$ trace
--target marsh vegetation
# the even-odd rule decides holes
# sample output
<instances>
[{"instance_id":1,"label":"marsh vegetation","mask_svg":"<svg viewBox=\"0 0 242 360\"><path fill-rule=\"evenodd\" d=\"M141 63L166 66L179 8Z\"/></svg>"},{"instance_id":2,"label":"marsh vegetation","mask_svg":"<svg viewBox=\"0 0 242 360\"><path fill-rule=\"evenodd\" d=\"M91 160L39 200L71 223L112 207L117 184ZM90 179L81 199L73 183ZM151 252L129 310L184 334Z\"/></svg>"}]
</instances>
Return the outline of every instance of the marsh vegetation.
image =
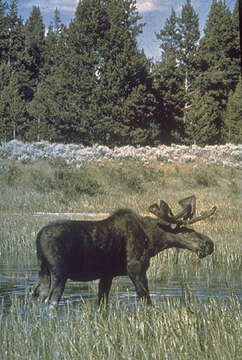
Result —
<instances>
[{"instance_id":1,"label":"marsh vegetation","mask_svg":"<svg viewBox=\"0 0 242 360\"><path fill-rule=\"evenodd\" d=\"M163 164L156 160L146 164L133 160L109 160L85 163L79 167L63 164L60 160L53 161L39 160L31 164L23 164L5 159L3 163L6 170L0 174L0 240L1 244L0 273L0 312L1 326L0 333L1 353L2 359L74 359L78 358L91 359L239 359L241 347L241 309L242 295L241 291L242 185L241 170L223 168L219 166L208 167L198 161L194 164L169 163ZM175 264L175 255L172 249L166 250L153 258L147 274L154 306L148 309L140 304L135 295L132 283L125 278L115 280L110 295L110 304L107 312L99 311L96 304L97 283L68 283L58 311L50 313L47 307L34 303L28 293L36 280L38 269L35 250L35 239L40 228L54 218L50 215L32 216L37 212L71 213L109 213L118 208L127 207L141 214L148 214L149 205L162 199L168 202L174 210L179 210L177 200L195 193L199 210L204 211L215 205L219 208L214 216L193 226L196 230L209 236L215 242L215 250L212 255L200 260L193 254L180 250L179 264ZM71 219L80 219L77 214Z\"/></svg>"}]
</instances>

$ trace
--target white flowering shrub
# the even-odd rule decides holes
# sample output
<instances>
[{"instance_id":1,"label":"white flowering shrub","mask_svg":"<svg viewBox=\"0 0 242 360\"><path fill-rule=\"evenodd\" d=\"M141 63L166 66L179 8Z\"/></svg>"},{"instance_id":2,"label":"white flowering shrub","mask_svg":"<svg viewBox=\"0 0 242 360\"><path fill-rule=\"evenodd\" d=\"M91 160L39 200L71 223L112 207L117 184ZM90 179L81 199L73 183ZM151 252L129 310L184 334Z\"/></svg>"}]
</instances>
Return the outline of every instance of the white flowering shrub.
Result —
<instances>
[{"instance_id":1,"label":"white flowering shrub","mask_svg":"<svg viewBox=\"0 0 242 360\"><path fill-rule=\"evenodd\" d=\"M26 143L16 140L0 144L0 159L6 159L24 163L31 163L41 159L47 159L53 163L57 162L61 159L65 164L69 165L73 164L78 168L83 162L96 161L100 159L109 160L115 160L119 161L125 159L129 159L138 160L142 162L148 162L155 159L163 163L176 161L181 162L194 162L202 158L204 163L209 166L214 165L221 165L242 169L242 144L236 145L231 144L200 147L196 145L189 146L181 145L174 145L169 146L161 145L157 147L152 147L148 146L144 147L125 146L112 149L105 146L95 144L91 147L84 147L83 145L71 144L64 144L50 143L46 141Z\"/></svg>"}]
</instances>

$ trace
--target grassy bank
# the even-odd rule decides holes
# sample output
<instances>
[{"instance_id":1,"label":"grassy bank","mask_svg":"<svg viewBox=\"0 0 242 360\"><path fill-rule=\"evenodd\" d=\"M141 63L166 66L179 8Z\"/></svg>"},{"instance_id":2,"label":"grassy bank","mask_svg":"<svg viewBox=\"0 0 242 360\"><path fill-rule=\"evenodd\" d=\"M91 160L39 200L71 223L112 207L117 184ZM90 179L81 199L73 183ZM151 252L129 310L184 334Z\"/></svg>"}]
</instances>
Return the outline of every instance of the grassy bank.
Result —
<instances>
[{"instance_id":1,"label":"grassy bank","mask_svg":"<svg viewBox=\"0 0 242 360\"><path fill-rule=\"evenodd\" d=\"M73 165L68 166L60 159L54 162L39 160L31 164L26 164L5 160L2 164L6 170L0 172L0 194L1 198L0 211L18 212L45 211L110 212L119 207L130 207L140 212L146 212L150 202L157 201L162 198L168 201L173 208L177 207L177 200L183 196L194 192L198 199L198 205L201 209L215 202L221 210L227 206L236 209L241 200L242 188L242 181L241 170L224 168L217 166L205 166L202 162L185 164L172 162L164 164L156 160L149 163L144 163L133 160L114 161L110 160L84 163L77 167Z\"/></svg>"}]
</instances>

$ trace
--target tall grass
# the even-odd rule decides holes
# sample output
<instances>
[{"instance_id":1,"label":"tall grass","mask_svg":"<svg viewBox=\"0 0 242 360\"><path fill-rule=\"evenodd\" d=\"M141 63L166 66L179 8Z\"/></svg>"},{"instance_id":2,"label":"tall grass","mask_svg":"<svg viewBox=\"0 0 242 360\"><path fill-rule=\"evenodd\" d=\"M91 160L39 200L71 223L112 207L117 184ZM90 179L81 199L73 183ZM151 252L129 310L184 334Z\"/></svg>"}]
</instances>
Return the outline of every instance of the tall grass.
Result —
<instances>
[{"instance_id":1,"label":"tall grass","mask_svg":"<svg viewBox=\"0 0 242 360\"><path fill-rule=\"evenodd\" d=\"M185 298L181 299L165 299L162 307L147 308L140 306L125 309L114 303L108 311L96 311L87 303L83 303L80 311L73 312L68 305L58 312L49 313L46 309L28 303L27 297L24 301L17 298L13 301L9 315L2 315L0 326L1 358L10 360L25 359L33 360L38 359L52 360L59 359L89 359L126 360L155 359L159 360L166 359L195 359L208 360L240 359L241 351L241 341L240 335L241 317L240 306L235 297L227 302L219 303L213 300L204 305L197 304L194 298Z\"/></svg>"}]
</instances>

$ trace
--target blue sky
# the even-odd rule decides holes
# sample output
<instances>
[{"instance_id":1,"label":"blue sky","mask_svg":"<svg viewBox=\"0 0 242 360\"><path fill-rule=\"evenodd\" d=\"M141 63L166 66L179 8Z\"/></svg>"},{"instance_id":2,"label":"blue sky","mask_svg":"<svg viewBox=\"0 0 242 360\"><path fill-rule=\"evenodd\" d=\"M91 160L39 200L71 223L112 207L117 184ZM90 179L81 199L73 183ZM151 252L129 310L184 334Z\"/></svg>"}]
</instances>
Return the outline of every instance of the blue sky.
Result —
<instances>
[{"instance_id":1,"label":"blue sky","mask_svg":"<svg viewBox=\"0 0 242 360\"><path fill-rule=\"evenodd\" d=\"M159 59L160 55L159 42L156 38L155 33L158 33L165 23L165 21L170 15L172 7L176 12L178 16L180 14L182 6L185 4L186 0L137 0L137 9L143 17L142 22L146 23L143 33L138 40L139 47L144 49L146 55L150 58ZM44 22L47 28L53 18L53 14L56 7L60 12L62 23L68 24L73 17L79 0L18 0L19 15L25 20L29 17L33 6L39 6L42 14ZM212 0L191 0L194 9L199 16L200 26L200 30L201 34L205 25L212 2ZM226 0L226 4L233 10L235 5L235 0Z\"/></svg>"}]
</instances>

